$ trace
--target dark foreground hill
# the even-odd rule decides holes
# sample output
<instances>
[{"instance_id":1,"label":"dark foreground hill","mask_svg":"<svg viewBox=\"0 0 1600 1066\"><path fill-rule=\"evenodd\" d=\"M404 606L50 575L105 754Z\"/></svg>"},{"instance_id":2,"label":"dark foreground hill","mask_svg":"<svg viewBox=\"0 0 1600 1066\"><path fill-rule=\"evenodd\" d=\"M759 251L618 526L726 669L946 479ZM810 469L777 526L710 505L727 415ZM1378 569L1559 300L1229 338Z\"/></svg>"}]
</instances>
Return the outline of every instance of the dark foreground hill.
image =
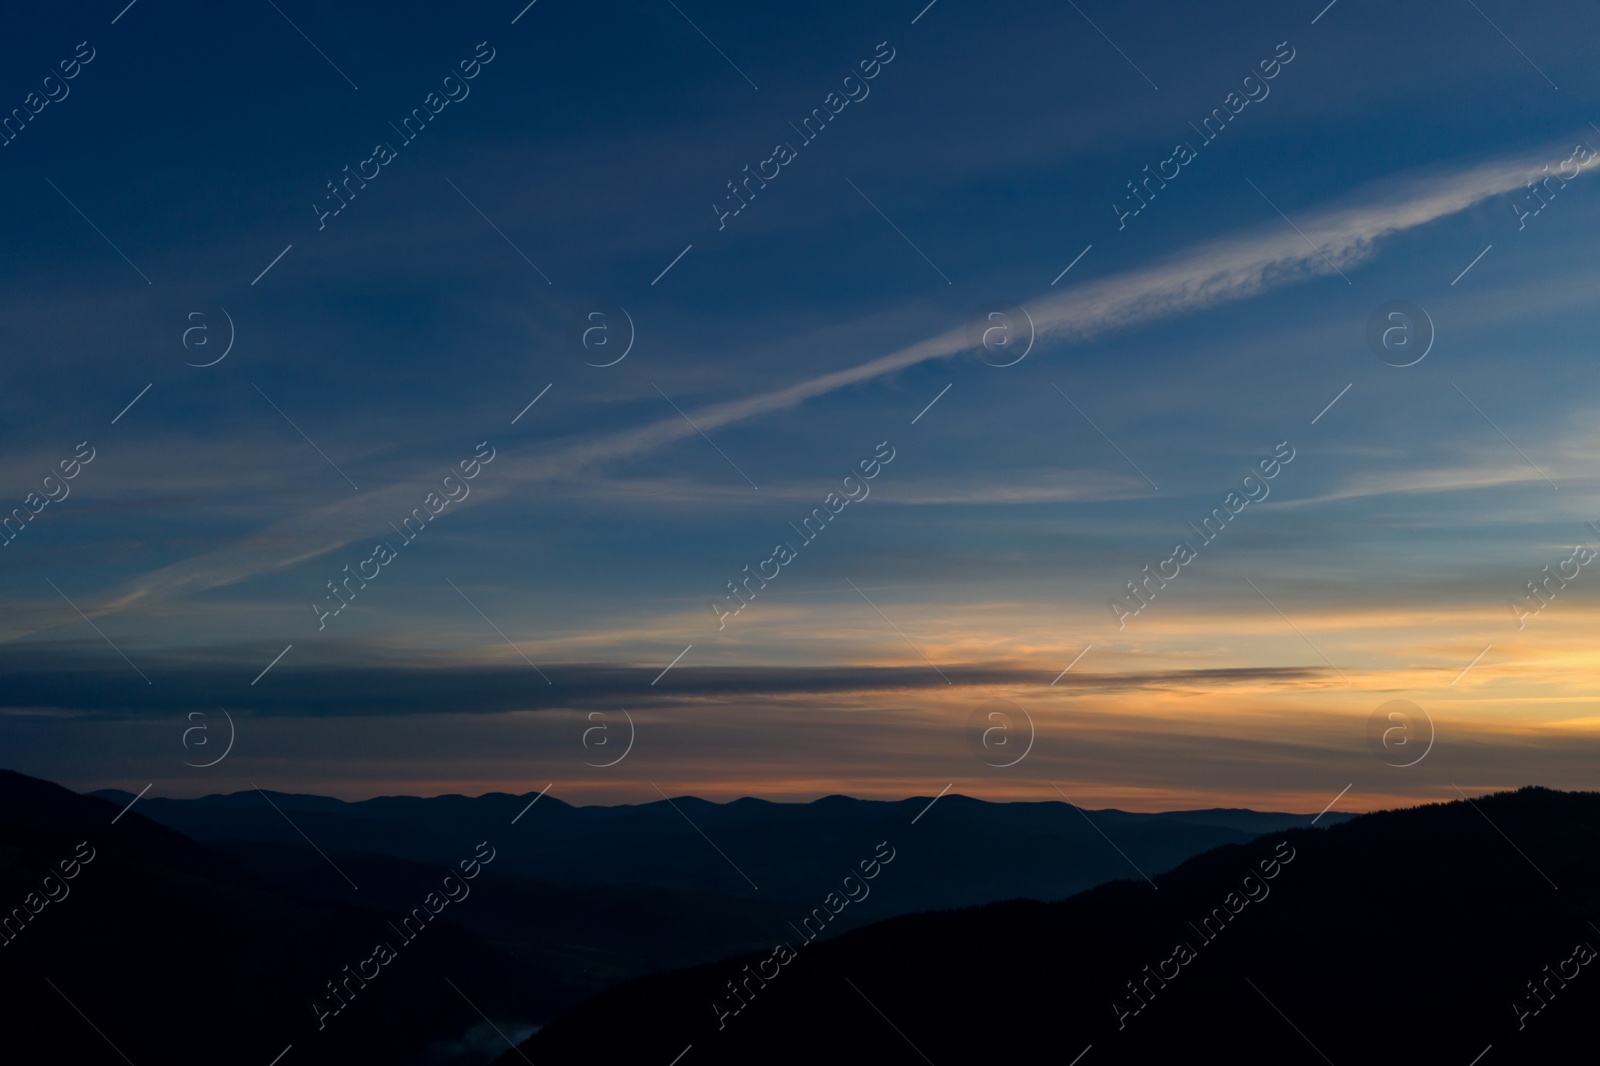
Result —
<instances>
[{"instance_id":1,"label":"dark foreground hill","mask_svg":"<svg viewBox=\"0 0 1600 1066\"><path fill-rule=\"evenodd\" d=\"M374 908L306 898L274 889L226 858L132 811L22 775L0 770L0 1001L4 1006L0 1062L18 1066L124 1062L183 1064L248 1063L265 1066L292 1045L284 1066L365 1062L420 1063L435 1061L444 1046L480 1039L483 1021L473 1004L501 1020L514 1019L550 991L524 965L449 919L449 910L470 908L476 899L443 905L440 918L418 920L411 940L392 924L439 886L444 870L430 869L428 889ZM389 943L394 956L344 984L350 969L361 970L379 942ZM458 859L474 859L481 835L460 842ZM328 993L329 981L339 981L346 1007ZM320 997L328 1016L311 1007Z\"/></svg>"},{"instance_id":2,"label":"dark foreground hill","mask_svg":"<svg viewBox=\"0 0 1600 1066\"><path fill-rule=\"evenodd\" d=\"M1476 800L1366 815L1326 829L1294 829L1205 853L1153 881L1117 881L1054 904L1023 901L896 918L828 940L806 941L802 909L794 930L770 951L617 986L557 1019L500 1063L675 1062L696 1066L714 1063L1075 1064L1186 1062L1243 1064L1556 1063L1593 1061L1600 979L1600 794L1527 789ZM864 867L875 897L907 888L901 856L914 854L918 840L902 831L889 863ZM815 921L837 901L817 896Z\"/></svg>"},{"instance_id":3,"label":"dark foreground hill","mask_svg":"<svg viewBox=\"0 0 1600 1066\"><path fill-rule=\"evenodd\" d=\"M360 803L255 792L190 802L108 792L86 797L22 775L0 771L0 993L7 1008L3 1062L89 1061L270 1062L435 1064L484 1062L537 1025L616 982L757 948L783 933L798 903L826 891L885 835L897 832L929 808L929 798L884 803L833 797L810 804L710 803L690 798L635 807L573 808L550 797L388 798ZM831 918L824 935L922 907L1026 895L1061 896L1114 875L1126 861L1080 812L1062 803L994 804L944 795L919 851L899 860L902 891L867 898L859 885L848 912ZM1305 816L1216 809L1159 815L1100 812L1094 816L1137 861L1161 870L1220 841L1246 840L1263 828L1305 823ZM493 854L414 940L402 926L405 913L450 894L441 879L465 859ZM759 892L740 871L762 878Z\"/></svg>"},{"instance_id":4,"label":"dark foreground hill","mask_svg":"<svg viewBox=\"0 0 1600 1066\"><path fill-rule=\"evenodd\" d=\"M538 1025L605 987L645 974L686 967L769 945L791 914L835 884L877 840L900 831L929 806L930 798L888 802L831 797L811 803L771 803L750 798L721 804L685 797L637 806L573 807L551 796L389 797L350 803L326 797L252 792L190 800L143 797L137 811L197 839L239 864L261 888L395 912L421 898L440 865L453 865L463 842L492 834L498 858L475 885L471 905L450 908L451 920L517 960L539 991L521 1000L508 1018ZM1267 829L1306 824L1310 816L1221 809L1153 814L1095 811L1094 823L1065 803L991 803L946 794L919 848L900 859L900 889L858 901L828 923L827 935L899 914L1017 897L1060 898L1127 872L1126 861L1094 826L1099 825L1140 866L1155 872L1221 843L1249 840ZM105 790L94 794L123 806L134 796Z\"/></svg>"},{"instance_id":5,"label":"dark foreground hill","mask_svg":"<svg viewBox=\"0 0 1600 1066\"><path fill-rule=\"evenodd\" d=\"M520 961L541 986L539 998L517 1004L516 1018L539 1024L603 988L630 977L693 965L760 946L788 914L776 900L740 899L640 885L576 885L498 873L490 866L470 885L470 904L448 909L452 921ZM304 846L218 840L209 846L238 863L261 884L313 899L350 899L349 887L317 852ZM358 884L363 906L403 913L438 883L441 866L370 853L330 852L342 871ZM493 866L508 857L502 848Z\"/></svg>"}]
</instances>

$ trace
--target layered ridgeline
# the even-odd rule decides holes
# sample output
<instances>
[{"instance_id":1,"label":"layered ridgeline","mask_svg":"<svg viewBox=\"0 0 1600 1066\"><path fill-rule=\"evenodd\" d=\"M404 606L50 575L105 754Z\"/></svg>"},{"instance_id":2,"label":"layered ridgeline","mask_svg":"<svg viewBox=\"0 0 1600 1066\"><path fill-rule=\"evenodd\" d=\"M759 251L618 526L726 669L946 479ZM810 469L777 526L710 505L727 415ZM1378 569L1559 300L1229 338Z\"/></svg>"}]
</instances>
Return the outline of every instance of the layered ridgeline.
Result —
<instances>
[{"instance_id":1,"label":"layered ridgeline","mask_svg":"<svg viewBox=\"0 0 1600 1066\"><path fill-rule=\"evenodd\" d=\"M461 849L494 829L494 873L589 885L639 885L787 905L782 916L813 899L882 839L898 846L932 796L885 802L834 796L808 803L775 803L749 798L722 804L684 796L637 805L575 807L546 794L530 807L537 794L380 798L350 803L324 797L251 792L189 800L143 798L136 810L199 841L269 842L305 849L305 840L283 815L326 851L377 853L418 862L454 864ZM1225 809L1147 814L1105 810L1085 815L1061 801L994 803L945 794L915 826L919 842L895 860L900 884L874 897L868 919L1017 898L1059 899L1131 872L1127 859L1152 874L1221 844L1246 842L1268 831L1309 824L1312 816ZM341 882L310 878L296 890L337 892ZM121 804L133 798L126 792L95 793ZM1323 826L1346 817L1330 811L1318 824ZM1099 832L1113 838L1126 860Z\"/></svg>"},{"instance_id":2,"label":"layered ridgeline","mask_svg":"<svg viewBox=\"0 0 1600 1066\"><path fill-rule=\"evenodd\" d=\"M838 902L822 895L789 918L791 931L758 953L628 983L601 994L548 1025L500 1063L672 1062L689 1048L683 1063L1081 1063L1225 1062L1232 1063L1515 1063L1587 1061L1593 1057L1593 1014L1600 997L1600 795L1530 788L1476 800L1365 815L1331 827L1272 832L1247 845L1217 848L1162 875L1107 884L1058 903L1015 901L955 911L900 917L830 939L811 940L812 925ZM869 848L852 872L876 899L910 887L906 866L922 840L902 831L885 857ZM916 829L936 832L937 807Z\"/></svg>"},{"instance_id":3,"label":"layered ridgeline","mask_svg":"<svg viewBox=\"0 0 1600 1066\"><path fill-rule=\"evenodd\" d=\"M0 772L0 987L8 1007L4 1062L225 1062L456 1064L484 1063L561 1012L621 981L761 948L786 931L804 902L837 907L814 931L819 943L838 931L913 909L1027 895L1058 897L1117 874L1124 861L1078 811L1062 803L988 804L951 795L889 803L832 798L809 804L713 803L687 798L635 807L571 807L548 795L379 799L360 803L259 792L181 802L112 791L85 797L23 775ZM1266 829L1305 823L1308 817L1221 810L1154 815L1094 813L1134 860L1156 871L1222 841L1246 840ZM758 891L688 823L687 814L761 887ZM862 879L864 862L900 879L895 893L887 876Z\"/></svg>"},{"instance_id":4,"label":"layered ridgeline","mask_svg":"<svg viewBox=\"0 0 1600 1066\"><path fill-rule=\"evenodd\" d=\"M442 888L443 869L428 870L430 884L402 906L373 908L346 884L347 902L313 900L276 889L227 858L120 805L0 770L0 1001L6 1006L0 1060L15 1065L76 1063L267 1064L293 1044L285 1064L437 1061L446 1048L481 1040L482 1019L445 982L450 976L486 1011L509 1023L550 992L530 969L453 922L448 911L403 930L409 909ZM345 980L386 941L397 956L369 981ZM318 1020L313 1005L330 997L334 981L349 1005ZM461 848L468 858L481 835Z\"/></svg>"}]
</instances>

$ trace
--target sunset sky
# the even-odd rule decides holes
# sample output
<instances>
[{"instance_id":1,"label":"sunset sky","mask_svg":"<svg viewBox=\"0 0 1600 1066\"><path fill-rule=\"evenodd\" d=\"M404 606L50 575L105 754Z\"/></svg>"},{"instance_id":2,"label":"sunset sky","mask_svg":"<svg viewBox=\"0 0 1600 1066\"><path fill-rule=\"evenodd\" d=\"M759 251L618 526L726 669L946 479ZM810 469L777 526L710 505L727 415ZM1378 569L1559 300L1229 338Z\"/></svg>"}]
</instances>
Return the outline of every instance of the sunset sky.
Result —
<instances>
[{"instance_id":1,"label":"sunset sky","mask_svg":"<svg viewBox=\"0 0 1600 1066\"><path fill-rule=\"evenodd\" d=\"M968 795L1142 809L1235 806L1306 811L1367 809L1527 784L1588 788L1600 746L1600 560L1565 562L1600 539L1600 390L1596 383L1600 138L1594 9L1555 3L1066 4L682 2L400 5L379 20L326 6L112 1L17 15L0 45L6 109L56 94L0 147L0 185L12 207L0 251L0 493L26 516L64 461L93 456L0 551L0 746L4 766L67 784L184 796L259 787L342 796L541 790L577 803L643 803L660 796ZM1433 746L1415 766L1388 766L1368 741L1369 718L1391 699L1411 700L1432 720ZM1419 363L1377 354L1368 323L1395 300L1422 308L1435 336ZM998 698L1026 713L1008 722L1015 766L971 746L973 714ZM1124 585L1165 564L1181 541L1195 553L1136 616ZM782 545L794 555L736 617L728 589ZM382 544L393 554L337 614L330 590ZM396 528L433 493L460 492L410 544ZM845 492L858 493L811 543L794 526ZM1209 544L1190 527L1232 499L1239 512ZM762 169L771 177L736 215L729 183ZM1010 348L980 348L990 311L1008 313ZM1525 584L1566 567L1536 616ZM334 200L328 185L365 165L378 175Z\"/></svg>"}]
</instances>

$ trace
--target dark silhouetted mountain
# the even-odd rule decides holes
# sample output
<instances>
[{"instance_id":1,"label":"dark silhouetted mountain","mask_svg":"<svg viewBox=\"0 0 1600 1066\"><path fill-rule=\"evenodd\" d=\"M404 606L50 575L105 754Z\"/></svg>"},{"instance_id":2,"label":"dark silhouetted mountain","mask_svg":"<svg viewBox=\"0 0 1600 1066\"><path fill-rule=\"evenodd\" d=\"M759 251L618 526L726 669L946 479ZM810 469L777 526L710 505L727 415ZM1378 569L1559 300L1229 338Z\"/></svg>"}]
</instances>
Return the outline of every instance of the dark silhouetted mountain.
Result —
<instances>
[{"instance_id":1,"label":"dark silhouetted mountain","mask_svg":"<svg viewBox=\"0 0 1600 1066\"><path fill-rule=\"evenodd\" d=\"M501 874L487 867L470 885L470 905L449 909L452 920L520 960L547 991L537 1003L524 1004L523 1016L537 1023L620 979L697 964L761 946L789 915L779 901L740 899L640 885L572 885ZM326 861L313 850L275 843L218 841L209 846L235 861L260 882L310 898L341 899L349 896L348 885L332 874ZM340 869L361 886L362 904L385 911L405 911L438 885L439 866L367 853L333 852ZM495 865L506 855L500 850Z\"/></svg>"},{"instance_id":2,"label":"dark silhouetted mountain","mask_svg":"<svg viewBox=\"0 0 1600 1066\"><path fill-rule=\"evenodd\" d=\"M1479 799L1364 815L1327 828L1295 828L1209 851L1154 879L1117 881L1058 902L1017 901L896 918L829 939L775 938L773 950L610 988L546 1026L520 1049L539 1066L600 1062L672 1063L692 1045L686 1064L859 1062L881 1064L1161 1063L1182 1062L1244 1064L1561 1063L1593 1060L1593 1013L1600 999L1600 793L1562 793L1530 788ZM912 858L936 842L959 804L888 832L893 860L870 871L872 900L914 889ZM832 904L820 893L806 906L825 910ZM525 1062L509 1052L503 1066Z\"/></svg>"},{"instance_id":3,"label":"dark silhouetted mountain","mask_svg":"<svg viewBox=\"0 0 1600 1066\"><path fill-rule=\"evenodd\" d=\"M647 885L715 896L807 904L852 867L878 841L899 835L933 797L884 802L832 796L809 803L775 803L748 798L722 804L686 797L634 806L571 806L547 795L528 808L536 794L430 798L390 797L353 802L273 792L267 794L318 846L328 851L379 853L422 862L451 862L460 842L483 826L501 826L495 840L506 839L494 872L572 884ZM1231 809L1148 814L1106 810L1084 814L1060 801L992 803L951 794L936 802L939 832L904 856L903 886L872 909L868 919L1017 898L1059 899L1130 872L1129 861L1153 874L1218 845L1245 842L1267 831L1308 824L1312 817ZM144 798L138 808L147 816L201 841L244 840L305 845L298 832L255 791L190 800ZM861 920L849 913L840 920L845 928ZM125 803L125 793L98 793ZM1320 825L1345 817L1329 813Z\"/></svg>"},{"instance_id":4,"label":"dark silhouetted mountain","mask_svg":"<svg viewBox=\"0 0 1600 1066\"><path fill-rule=\"evenodd\" d=\"M528 1006L551 993L525 966L451 920L479 903L475 893L424 923L408 942L391 924L437 889L446 869L431 870L433 884L412 897L391 896L372 907L326 864L323 876L343 888L343 901L309 899L272 888L226 857L120 806L7 771L0 771L0 996L6 1010L1 1059L9 1065L130 1062L182 1064L269 1063L292 1043L293 1066L363 1062L423 1063L437 1060L430 1050L467 1037L484 1023L474 1004L521 1037ZM311 1002L373 953L377 942L387 941L396 955L367 982L351 981L348 1006L319 1025ZM468 860L493 827L457 841L452 857Z\"/></svg>"}]
</instances>

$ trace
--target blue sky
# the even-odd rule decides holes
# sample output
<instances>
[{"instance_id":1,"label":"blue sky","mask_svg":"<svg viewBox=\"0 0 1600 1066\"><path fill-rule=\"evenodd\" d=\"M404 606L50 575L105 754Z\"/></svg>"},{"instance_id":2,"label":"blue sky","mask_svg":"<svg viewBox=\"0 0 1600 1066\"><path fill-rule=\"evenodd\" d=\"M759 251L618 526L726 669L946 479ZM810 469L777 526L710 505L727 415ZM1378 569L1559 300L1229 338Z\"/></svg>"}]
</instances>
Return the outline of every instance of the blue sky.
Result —
<instances>
[{"instance_id":1,"label":"blue sky","mask_svg":"<svg viewBox=\"0 0 1600 1066\"><path fill-rule=\"evenodd\" d=\"M95 457L0 556L7 764L70 784L199 793L258 784L343 795L543 788L598 802L655 798L650 782L708 795L932 794L950 780L974 796L1034 798L1054 780L1104 804L1316 806L1355 778L1354 806L1528 782L1577 787L1595 741L1586 571L1520 630L1510 601L1594 532L1594 188L1589 169L1570 165L1535 216L1525 184L1600 141L1586 12L1552 4L1106 5L822 4L771 10L728 4L475 4L368 12L249 4L232 11L146 0L31 13L0 43L15 107L86 40L94 56L0 153L7 198L0 487L16 506L85 440ZM1119 628L1107 604L1287 440L1296 458L1145 610ZM895 459L724 629L711 605L885 440ZM313 607L485 440L495 459L323 629ZM1388 698L1415 700L1438 726L1438 751L1401 772L1372 757L1363 730ZM992 697L1026 709L1040 740L1019 765L994 771L961 740L970 713ZM1416 366L1388 366L1366 344L1368 317L1394 299L1424 307L1437 338ZM1036 335L1023 361L996 368L974 354L972 321L1020 305ZM193 714L225 707L239 730L227 761L202 771L179 741ZM628 761L600 771L580 738L626 707L639 731ZM714 205L782 141L795 157L722 229ZM333 218L326 186L381 142L396 156ZM1112 207L1182 142L1195 157L1132 218ZM392 128L432 93L456 95L409 144ZM809 144L790 126L844 91L857 94ZM634 346L609 367L581 339L598 320L618 344ZM1237 113L1209 144L1193 128L1232 94ZM493 57L468 80L444 81L475 55ZM859 63L893 53L862 86Z\"/></svg>"}]
</instances>

